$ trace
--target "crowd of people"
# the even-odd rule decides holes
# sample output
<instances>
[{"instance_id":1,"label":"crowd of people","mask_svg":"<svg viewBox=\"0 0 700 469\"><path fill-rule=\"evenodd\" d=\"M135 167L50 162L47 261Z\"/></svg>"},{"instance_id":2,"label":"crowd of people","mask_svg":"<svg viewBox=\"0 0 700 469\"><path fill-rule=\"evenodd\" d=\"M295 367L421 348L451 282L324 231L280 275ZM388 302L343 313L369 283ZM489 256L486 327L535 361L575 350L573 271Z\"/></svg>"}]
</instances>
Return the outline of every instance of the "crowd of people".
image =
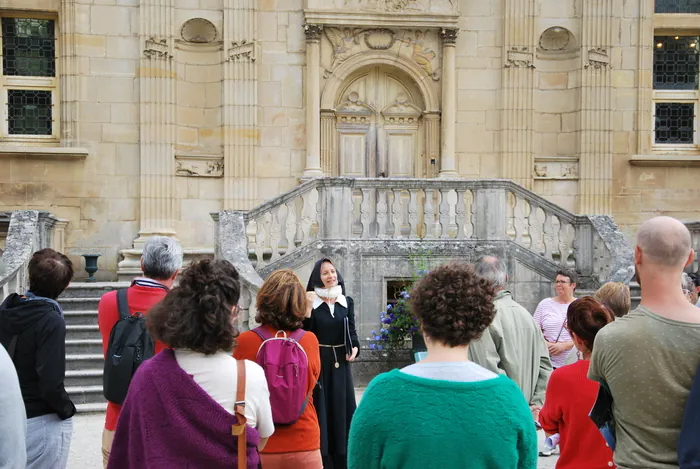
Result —
<instances>
[{"instance_id":1,"label":"crowd of people","mask_svg":"<svg viewBox=\"0 0 700 469\"><path fill-rule=\"evenodd\" d=\"M555 296L542 300L532 315L513 299L505 260L486 255L473 265L457 262L435 267L416 282L408 295L428 352L421 361L375 377L356 404L351 368L360 353L354 303L334 262L326 257L315 263L306 288L291 269L270 273L256 295L256 328L239 334L241 280L235 267L226 260L200 260L182 270L182 247L170 237L151 237L145 244L141 262L142 274L129 287L104 294L98 305L98 319L105 357L104 393L109 400L102 439L103 466L110 469L173 468L326 469L537 468L539 444L546 438L545 456L559 450L557 468L692 469L700 468L700 316L697 277L683 273L695 258L687 228L675 219L657 216L638 229L634 256L636 279L641 287L641 304L630 313L630 290L624 283L606 283L592 296L576 297L577 273L561 269L553 278ZM64 387L66 325L57 299L73 278L73 266L67 257L48 248L35 253L28 266L29 291L8 296L0 307L0 469L66 469L75 408Z\"/></svg>"}]
</instances>

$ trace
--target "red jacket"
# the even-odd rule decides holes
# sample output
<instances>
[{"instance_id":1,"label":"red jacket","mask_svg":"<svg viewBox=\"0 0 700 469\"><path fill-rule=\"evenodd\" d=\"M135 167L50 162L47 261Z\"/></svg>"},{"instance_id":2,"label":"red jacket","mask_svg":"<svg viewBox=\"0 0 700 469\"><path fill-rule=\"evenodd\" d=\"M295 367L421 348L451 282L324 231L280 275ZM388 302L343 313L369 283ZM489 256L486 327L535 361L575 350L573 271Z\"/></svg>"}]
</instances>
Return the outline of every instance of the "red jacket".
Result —
<instances>
[{"instance_id":1,"label":"red jacket","mask_svg":"<svg viewBox=\"0 0 700 469\"><path fill-rule=\"evenodd\" d=\"M587 378L590 361L581 360L573 364L556 369L551 375L546 392L545 403L539 415L539 422L547 434L560 433L560 457L556 465L557 469L607 469L614 467L612 450L608 447L602 435L588 415L595 402L599 388L599 384Z\"/></svg>"},{"instance_id":2,"label":"red jacket","mask_svg":"<svg viewBox=\"0 0 700 469\"><path fill-rule=\"evenodd\" d=\"M98 304L98 324L102 339L103 354L107 353L110 335L113 328L119 320L119 314L117 306L116 290L107 293L103 295ZM136 285L132 284L127 293L127 299L129 306L130 313L141 312L145 314L156 304L162 300L168 292L165 288ZM106 416L105 429L113 431L115 430L121 407L121 406L108 401ZM160 342L155 342L155 352L157 353L167 347Z\"/></svg>"}]
</instances>

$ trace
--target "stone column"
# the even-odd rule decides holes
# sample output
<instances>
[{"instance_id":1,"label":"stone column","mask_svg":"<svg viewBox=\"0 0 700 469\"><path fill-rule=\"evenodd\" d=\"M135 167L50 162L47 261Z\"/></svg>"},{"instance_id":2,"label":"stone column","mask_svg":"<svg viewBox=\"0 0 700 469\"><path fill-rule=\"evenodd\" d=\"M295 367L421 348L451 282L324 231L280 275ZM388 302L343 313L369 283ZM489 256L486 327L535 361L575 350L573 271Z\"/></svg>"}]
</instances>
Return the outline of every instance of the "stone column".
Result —
<instances>
[{"instance_id":1,"label":"stone column","mask_svg":"<svg viewBox=\"0 0 700 469\"><path fill-rule=\"evenodd\" d=\"M579 161L580 173L579 186L579 213L590 214L610 214L612 209L611 193L612 175L613 129L613 95L610 51L612 42L613 8L613 0L590 0L583 3L582 39L581 116L581 145Z\"/></svg>"},{"instance_id":2,"label":"stone column","mask_svg":"<svg viewBox=\"0 0 700 469\"><path fill-rule=\"evenodd\" d=\"M55 224L53 229L52 240L52 245L53 249L62 253L65 253L65 234L68 223L69 225L69 220L63 219L58 219Z\"/></svg>"},{"instance_id":3,"label":"stone column","mask_svg":"<svg viewBox=\"0 0 700 469\"><path fill-rule=\"evenodd\" d=\"M79 81L80 70L76 52L75 36L76 14L76 0L62 0L60 7L59 17L60 25L60 62L58 70L61 72L60 76L61 118L60 122L61 128L61 146L72 147L79 145L79 112L80 88Z\"/></svg>"},{"instance_id":4,"label":"stone column","mask_svg":"<svg viewBox=\"0 0 700 469\"><path fill-rule=\"evenodd\" d=\"M139 12L140 39L143 52L137 72L139 86L140 106L140 222L139 237L133 242L133 248L121 252L125 259L118 264L118 275L123 278L140 274L140 257L144 242L152 235L176 236L173 228L174 208L173 190L174 182L174 161L173 148L175 141L175 113L176 72L173 57L173 0L141 0Z\"/></svg>"},{"instance_id":5,"label":"stone column","mask_svg":"<svg viewBox=\"0 0 700 469\"><path fill-rule=\"evenodd\" d=\"M224 209L248 210L256 204L257 196L257 180L255 176L255 165L259 136L257 105L257 31L255 2L248 0L224 0L224 55L223 108L224 176Z\"/></svg>"},{"instance_id":6,"label":"stone column","mask_svg":"<svg viewBox=\"0 0 700 469\"><path fill-rule=\"evenodd\" d=\"M533 63L536 39L534 30L536 6L534 0L505 0L504 32L504 53L502 125L502 176L527 188L531 188L534 161L533 154L533 138L535 67Z\"/></svg>"},{"instance_id":7,"label":"stone column","mask_svg":"<svg viewBox=\"0 0 700 469\"><path fill-rule=\"evenodd\" d=\"M455 51L458 29L442 29L440 35L442 42L442 125L441 133L442 137L441 147L440 170L439 176L445 178L454 178L459 177L456 168L456 134L455 130L456 124L456 66Z\"/></svg>"},{"instance_id":8,"label":"stone column","mask_svg":"<svg viewBox=\"0 0 700 469\"><path fill-rule=\"evenodd\" d=\"M320 62L320 41L323 25L306 24L304 27L306 36L306 148L307 156L303 178L310 178L322 176L320 153L320 76L319 72Z\"/></svg>"}]
</instances>

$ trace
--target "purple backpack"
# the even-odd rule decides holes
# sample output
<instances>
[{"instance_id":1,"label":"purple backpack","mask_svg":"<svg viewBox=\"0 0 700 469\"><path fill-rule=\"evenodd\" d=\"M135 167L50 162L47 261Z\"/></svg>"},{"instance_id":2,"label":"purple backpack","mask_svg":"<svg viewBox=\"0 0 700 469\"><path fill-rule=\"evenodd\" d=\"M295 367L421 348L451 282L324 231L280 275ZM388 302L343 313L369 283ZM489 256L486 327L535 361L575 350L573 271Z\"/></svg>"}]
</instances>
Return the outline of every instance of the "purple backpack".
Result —
<instances>
[{"instance_id":1,"label":"purple backpack","mask_svg":"<svg viewBox=\"0 0 700 469\"><path fill-rule=\"evenodd\" d=\"M256 361L264 370L268 384L273 421L278 425L291 425L297 421L305 409L311 394L307 394L308 382L308 359L306 353L299 343L305 332L302 328L292 332L289 336L283 331L278 331L274 336L261 327L252 330L264 341L257 352Z\"/></svg>"}]
</instances>

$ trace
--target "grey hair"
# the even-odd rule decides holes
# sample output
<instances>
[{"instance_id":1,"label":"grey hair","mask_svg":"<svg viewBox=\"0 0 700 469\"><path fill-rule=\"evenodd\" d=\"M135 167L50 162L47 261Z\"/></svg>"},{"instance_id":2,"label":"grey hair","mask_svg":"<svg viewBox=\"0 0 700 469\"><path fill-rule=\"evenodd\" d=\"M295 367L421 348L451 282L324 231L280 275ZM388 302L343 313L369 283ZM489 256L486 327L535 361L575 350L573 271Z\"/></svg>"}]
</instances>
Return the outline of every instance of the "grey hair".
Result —
<instances>
[{"instance_id":1,"label":"grey hair","mask_svg":"<svg viewBox=\"0 0 700 469\"><path fill-rule=\"evenodd\" d=\"M689 290L687 291L694 292L695 290L695 283L693 280L687 273L683 272L681 276L681 285L682 289Z\"/></svg>"},{"instance_id":2,"label":"grey hair","mask_svg":"<svg viewBox=\"0 0 700 469\"><path fill-rule=\"evenodd\" d=\"M489 281L490 281L495 288L505 288L507 284L507 269L504 261L494 256L483 256L476 264L475 271L476 275Z\"/></svg>"},{"instance_id":3,"label":"grey hair","mask_svg":"<svg viewBox=\"0 0 700 469\"><path fill-rule=\"evenodd\" d=\"M141 259L144 276L158 280L165 280L170 278L182 267L183 261L183 251L179 242L173 238L162 236L152 236L147 239L143 249L143 253Z\"/></svg>"}]
</instances>

